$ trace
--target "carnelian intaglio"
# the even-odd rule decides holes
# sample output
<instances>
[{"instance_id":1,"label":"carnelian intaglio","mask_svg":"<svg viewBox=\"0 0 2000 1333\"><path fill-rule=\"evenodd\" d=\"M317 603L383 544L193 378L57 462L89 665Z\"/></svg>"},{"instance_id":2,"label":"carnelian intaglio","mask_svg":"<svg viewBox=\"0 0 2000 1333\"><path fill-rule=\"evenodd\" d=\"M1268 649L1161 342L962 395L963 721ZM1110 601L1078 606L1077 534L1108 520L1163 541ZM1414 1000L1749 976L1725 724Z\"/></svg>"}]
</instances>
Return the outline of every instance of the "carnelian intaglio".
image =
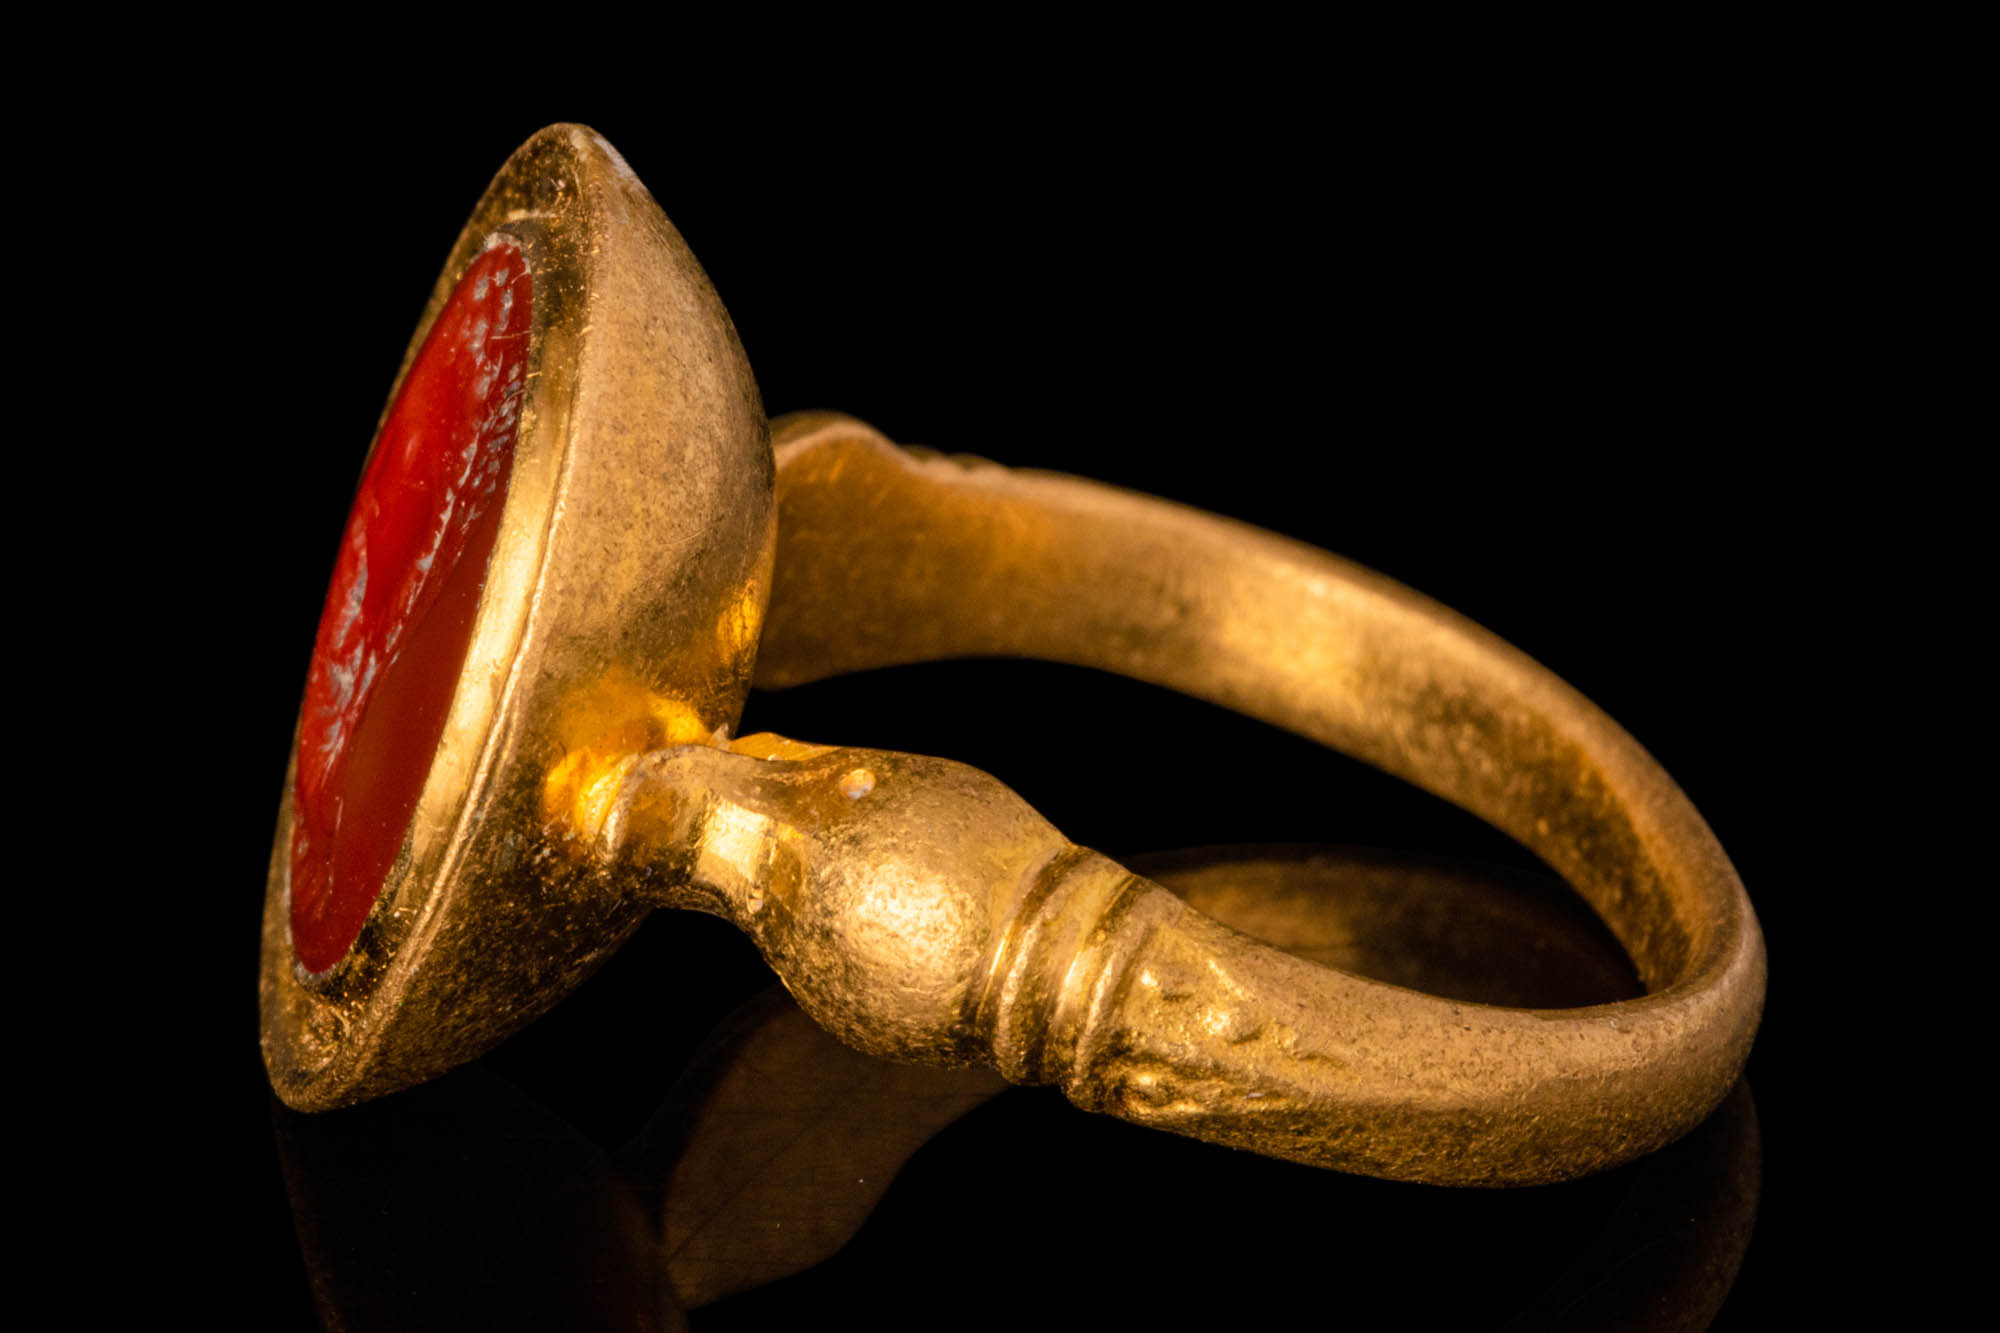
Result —
<instances>
[{"instance_id":1,"label":"carnelian intaglio","mask_svg":"<svg viewBox=\"0 0 2000 1333\"><path fill-rule=\"evenodd\" d=\"M467 269L432 325L382 426L347 522L310 664L299 737L290 864L291 934L297 958L309 972L325 971L351 948L398 854L446 721L497 533L510 473L527 361L532 284L521 249L498 237Z\"/></svg>"}]
</instances>

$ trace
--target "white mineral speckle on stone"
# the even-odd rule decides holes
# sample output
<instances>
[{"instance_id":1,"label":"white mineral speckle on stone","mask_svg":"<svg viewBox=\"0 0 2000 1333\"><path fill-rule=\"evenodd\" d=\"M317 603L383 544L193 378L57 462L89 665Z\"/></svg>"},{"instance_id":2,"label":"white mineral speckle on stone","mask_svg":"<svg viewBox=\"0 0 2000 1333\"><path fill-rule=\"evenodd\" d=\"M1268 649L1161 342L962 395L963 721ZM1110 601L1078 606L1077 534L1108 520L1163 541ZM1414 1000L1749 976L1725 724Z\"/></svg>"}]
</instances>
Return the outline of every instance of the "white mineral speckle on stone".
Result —
<instances>
[{"instance_id":1,"label":"white mineral speckle on stone","mask_svg":"<svg viewBox=\"0 0 2000 1333\"><path fill-rule=\"evenodd\" d=\"M334 638L336 642L344 640L361 613L367 582L367 568L364 548L357 563L355 575L342 601L340 615L334 626Z\"/></svg>"},{"instance_id":2,"label":"white mineral speckle on stone","mask_svg":"<svg viewBox=\"0 0 2000 1333\"><path fill-rule=\"evenodd\" d=\"M352 698L357 676L357 665L352 656L328 662L327 671L334 688L333 706L337 710L344 710Z\"/></svg>"}]
</instances>

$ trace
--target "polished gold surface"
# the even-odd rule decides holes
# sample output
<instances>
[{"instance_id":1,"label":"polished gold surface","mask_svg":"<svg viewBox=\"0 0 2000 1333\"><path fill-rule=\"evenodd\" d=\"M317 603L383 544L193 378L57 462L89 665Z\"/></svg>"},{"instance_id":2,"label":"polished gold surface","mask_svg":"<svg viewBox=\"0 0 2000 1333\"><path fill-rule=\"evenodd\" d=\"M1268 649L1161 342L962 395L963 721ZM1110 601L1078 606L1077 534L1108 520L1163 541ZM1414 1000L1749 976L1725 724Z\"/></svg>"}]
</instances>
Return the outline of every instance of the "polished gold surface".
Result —
<instances>
[{"instance_id":1,"label":"polished gold surface","mask_svg":"<svg viewBox=\"0 0 2000 1333\"><path fill-rule=\"evenodd\" d=\"M1524 1184L1584 1174L1657 1149L1717 1105L1742 1068L1763 1002L1763 944L1746 896L1715 839L1669 778L1609 718L1517 651L1414 592L1326 553L1195 511L1080 480L902 450L855 421L823 414L778 422L776 474L753 384L724 312L679 238L607 145L575 126L538 134L503 170L446 265L439 296L496 227L521 237L540 291L515 481L459 695L406 849L353 954L323 979L297 974L286 932L284 856L273 857L264 938L265 1051L276 1088L295 1107L328 1107L416 1082L480 1051L548 1007L654 906L723 914L749 933L808 1015L857 1049L897 1061L991 1065L1013 1081L1057 1083L1079 1106L1276 1157L1395 1178L1464 1184ZM1069 842L991 776L946 760L758 736L729 740L750 678L777 687L847 671L970 654L1024 655L1099 667L1201 696L1350 753L1468 808L1538 853L1594 905L1636 962L1647 996L1578 1010L1509 1009L1429 996L1310 962L1219 924L1143 878ZM1254 781L1210 755L1171 775L1128 774L1078 736L1061 737L1050 761L1101 764L1107 781Z\"/></svg>"}]
</instances>

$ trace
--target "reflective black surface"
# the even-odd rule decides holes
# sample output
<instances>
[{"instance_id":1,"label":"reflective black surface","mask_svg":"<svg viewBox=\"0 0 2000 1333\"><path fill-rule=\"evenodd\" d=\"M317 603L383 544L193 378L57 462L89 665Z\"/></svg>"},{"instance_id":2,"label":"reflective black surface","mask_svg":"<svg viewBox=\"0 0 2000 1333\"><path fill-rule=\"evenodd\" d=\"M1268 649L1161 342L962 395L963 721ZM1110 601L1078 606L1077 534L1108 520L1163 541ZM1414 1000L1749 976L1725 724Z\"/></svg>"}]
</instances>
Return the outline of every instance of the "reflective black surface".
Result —
<instances>
[{"instance_id":1,"label":"reflective black surface","mask_svg":"<svg viewBox=\"0 0 2000 1333\"><path fill-rule=\"evenodd\" d=\"M774 986L726 1016L641 1130L616 1151L585 1134L514 1080L538 1083L548 1099L603 1109L603 1087L650 1084L656 1072L609 1063L582 1096L555 1081L549 1060L511 1049L413 1093L331 1115L299 1116L274 1106L278 1141L316 1299L329 1326L345 1328L771 1328L838 1312L876 1327L933 1327L946 1318L982 1321L1011 1306L1067 1326L1119 1321L1259 1320L1314 1305L1421 1327L1703 1329L1733 1282L1755 1215L1762 1154L1751 1092L1743 1085L1700 1131L1656 1157L1586 1181L1526 1191L1465 1191L1390 1184L1271 1162L1078 1113L1047 1090L1007 1090L989 1074L885 1068L820 1034ZM1430 862L1402 862L1405 886L1452 904L1464 923L1429 940L1441 989L1469 997L1551 1006L1617 998L1637 988L1608 938L1567 924L1560 886L1484 871L1446 881ZM731 986L714 965L714 925L673 919L636 947L659 991L691 1016ZM1337 852L1324 892L1354 899L1347 867L1379 862ZM710 995L676 994L657 977L707 976ZM1364 912L1361 934L1399 929ZM555 1038L582 1014L551 1016Z\"/></svg>"}]
</instances>

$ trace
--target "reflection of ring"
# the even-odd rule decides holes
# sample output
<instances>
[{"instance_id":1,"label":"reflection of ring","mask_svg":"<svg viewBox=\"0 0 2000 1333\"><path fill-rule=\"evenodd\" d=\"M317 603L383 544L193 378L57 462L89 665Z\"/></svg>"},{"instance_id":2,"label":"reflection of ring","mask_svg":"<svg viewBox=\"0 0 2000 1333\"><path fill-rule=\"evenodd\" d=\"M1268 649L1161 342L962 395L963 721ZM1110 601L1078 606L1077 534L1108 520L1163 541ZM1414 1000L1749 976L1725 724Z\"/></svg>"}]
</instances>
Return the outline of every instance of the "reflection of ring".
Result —
<instances>
[{"instance_id":1,"label":"reflection of ring","mask_svg":"<svg viewBox=\"0 0 2000 1333\"><path fill-rule=\"evenodd\" d=\"M332 1106L425 1079L493 1043L558 999L654 906L701 907L742 926L814 1019L859 1048L900 1060L992 1063L1015 1081L1057 1083L1082 1106L1280 1157L1373 1174L1456 1183L1515 1183L1574 1176L1661 1146L1706 1115L1740 1070L1762 1005L1763 947L1748 901L1714 838L1672 783L1614 723L1521 654L1420 596L1324 553L1189 510L1076 480L910 455L842 417L780 422L776 481L754 384L722 307L683 244L618 157L587 131L560 127L537 136L503 168L448 260L364 474L317 642L267 893L262 984L266 1060L280 1094L300 1108ZM1634 956L1650 995L1569 1013L1450 1003L1311 965L1224 928L1105 859L1072 846L991 777L945 761L755 737L728 741L752 676L776 686L871 666L974 653L1020 654L1099 666L1203 696L1355 754L1452 800L1519 838L1583 891ZM1182 781L1221 780L1223 761Z\"/></svg>"},{"instance_id":2,"label":"reflection of ring","mask_svg":"<svg viewBox=\"0 0 2000 1333\"><path fill-rule=\"evenodd\" d=\"M1745 1084L1695 1134L1613 1177L1502 1196L1391 1188L1333 1173L1280 1169L1244 1173L1191 1147L1045 1116L1040 1098L1016 1098L944 1133L1007 1086L991 1072L887 1065L842 1047L772 986L728 1013L637 1140L614 1153L537 1102L554 1068L517 1085L482 1061L415 1092L340 1116L277 1116L311 1286L331 1327L651 1327L656 1305L696 1308L803 1274L721 1317L724 1326L775 1326L786 1313L867 1308L874 1326L930 1326L955 1270L910 1247L955 1245L995 1257L1111 1245L1097 1210L1037 1208L1092 1161L1099 1197L1122 1197L1117 1185L1170 1169L1182 1216L1209 1216L1219 1187L1244 1217L1298 1222L1203 1237L1203 1262L1190 1272L1175 1248L1147 1245L1118 1266L1123 1284L1066 1296L1066 1321L1142 1309L1154 1278L1170 1278L1173 1307L1187 1316L1220 1299L1238 1319L1292 1308L1323 1275L1303 1256L1332 1248L1344 1257L1343 1310L1361 1320L1392 1309L1406 1327L1489 1327L1525 1305L1507 1327L1705 1329L1743 1256L1758 1198L1758 1133ZM1480 1002L1564 1008L1632 995L1637 984L1615 943L1544 877L1332 848L1179 853L1136 863L1194 906L1319 962ZM1483 1241L1483 1262L1514 1281L1410 1284L1425 1259L1472 1233ZM930 1200L997 1177L1009 1183L938 1236ZM720 1002L674 1023L705 1031L728 1007ZM1253 1254L1267 1266L1251 1289L1232 1281ZM1550 1244L1550 1235L1588 1237L1580 1245ZM1034 1210L1039 1227L1009 1225ZM692 959L682 938L668 956ZM681 984L661 976L652 995Z\"/></svg>"}]
</instances>

